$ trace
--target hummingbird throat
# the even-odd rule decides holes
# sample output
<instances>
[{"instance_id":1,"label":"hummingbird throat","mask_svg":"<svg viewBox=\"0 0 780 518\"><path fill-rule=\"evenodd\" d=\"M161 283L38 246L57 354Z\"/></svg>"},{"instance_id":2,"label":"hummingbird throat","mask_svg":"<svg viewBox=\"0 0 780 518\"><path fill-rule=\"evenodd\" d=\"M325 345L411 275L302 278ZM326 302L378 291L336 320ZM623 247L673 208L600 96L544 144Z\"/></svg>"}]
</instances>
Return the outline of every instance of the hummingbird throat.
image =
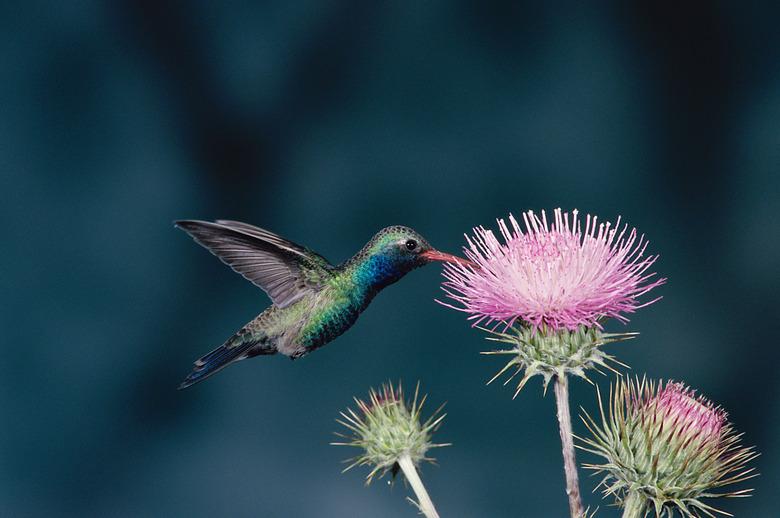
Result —
<instances>
[{"instance_id":1,"label":"hummingbird throat","mask_svg":"<svg viewBox=\"0 0 780 518\"><path fill-rule=\"evenodd\" d=\"M372 292L376 292L397 281L401 278L415 266L401 263L393 258L383 254L377 254L369 257L355 268L354 277L358 285Z\"/></svg>"}]
</instances>

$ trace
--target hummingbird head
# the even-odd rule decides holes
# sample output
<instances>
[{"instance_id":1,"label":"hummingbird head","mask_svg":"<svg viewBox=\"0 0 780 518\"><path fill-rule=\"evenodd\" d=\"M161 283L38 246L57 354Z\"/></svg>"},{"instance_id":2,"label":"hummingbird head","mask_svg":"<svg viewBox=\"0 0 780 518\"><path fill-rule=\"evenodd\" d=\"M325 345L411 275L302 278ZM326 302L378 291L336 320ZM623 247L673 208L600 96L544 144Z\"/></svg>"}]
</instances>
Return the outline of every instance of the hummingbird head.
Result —
<instances>
[{"instance_id":1,"label":"hummingbird head","mask_svg":"<svg viewBox=\"0 0 780 518\"><path fill-rule=\"evenodd\" d=\"M412 270L435 261L471 264L467 260L434 249L427 240L414 230L403 226L392 226L381 229L351 262L358 258L365 264L366 272L373 285L383 287L396 281Z\"/></svg>"}]
</instances>

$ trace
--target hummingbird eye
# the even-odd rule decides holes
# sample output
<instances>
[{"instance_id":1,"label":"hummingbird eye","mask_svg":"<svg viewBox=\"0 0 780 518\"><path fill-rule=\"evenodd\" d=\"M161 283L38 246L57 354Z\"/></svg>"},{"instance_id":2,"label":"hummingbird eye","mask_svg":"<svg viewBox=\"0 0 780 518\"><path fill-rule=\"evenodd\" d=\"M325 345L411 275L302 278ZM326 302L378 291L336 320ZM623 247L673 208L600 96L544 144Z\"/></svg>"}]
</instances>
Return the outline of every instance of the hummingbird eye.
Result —
<instances>
[{"instance_id":1,"label":"hummingbird eye","mask_svg":"<svg viewBox=\"0 0 780 518\"><path fill-rule=\"evenodd\" d=\"M406 248L410 251L414 251L417 247L418 245L416 241L412 239L408 239L405 244Z\"/></svg>"}]
</instances>

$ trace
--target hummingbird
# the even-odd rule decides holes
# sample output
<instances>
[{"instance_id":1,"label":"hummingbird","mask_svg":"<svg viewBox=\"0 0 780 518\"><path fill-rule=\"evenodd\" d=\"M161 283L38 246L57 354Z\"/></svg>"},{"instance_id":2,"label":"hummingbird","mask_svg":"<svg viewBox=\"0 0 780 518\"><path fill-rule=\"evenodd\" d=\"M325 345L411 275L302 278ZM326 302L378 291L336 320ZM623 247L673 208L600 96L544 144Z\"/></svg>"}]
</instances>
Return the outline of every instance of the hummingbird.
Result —
<instances>
[{"instance_id":1,"label":"hummingbird","mask_svg":"<svg viewBox=\"0 0 780 518\"><path fill-rule=\"evenodd\" d=\"M376 233L361 250L336 267L321 255L269 231L242 222L227 220L206 221L180 220L175 225L245 278L266 292L272 302L270 306L230 337L225 343L197 360L192 371L178 387L183 389L204 380L231 364L254 356L282 354L295 360L327 344L348 330L379 292L415 269L435 261L471 264L467 260L436 250L415 230L402 226L389 226Z\"/></svg>"}]
</instances>

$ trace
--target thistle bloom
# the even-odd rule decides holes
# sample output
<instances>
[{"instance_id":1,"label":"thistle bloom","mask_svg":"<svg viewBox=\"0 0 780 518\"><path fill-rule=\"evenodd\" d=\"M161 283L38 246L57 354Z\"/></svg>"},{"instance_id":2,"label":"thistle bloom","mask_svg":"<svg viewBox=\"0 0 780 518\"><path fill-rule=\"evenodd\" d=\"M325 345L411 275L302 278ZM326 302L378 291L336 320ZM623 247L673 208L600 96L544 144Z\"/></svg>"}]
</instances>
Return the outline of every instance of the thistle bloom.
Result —
<instances>
[{"instance_id":1,"label":"thistle bloom","mask_svg":"<svg viewBox=\"0 0 780 518\"><path fill-rule=\"evenodd\" d=\"M596 216L586 215L584 231L577 209L570 214L558 208L554 212L554 221L550 224L543 210L540 217L530 210L522 215L524 229L511 214L508 225L503 219L497 220L503 243L491 231L481 227L474 229L474 237L465 236L469 245L464 252L476 267L460 264L445 264L443 289L456 304L449 307L466 312L475 325L505 322L508 327L520 320L536 329L543 325L554 331L562 329L573 331L581 326L601 328L600 319L610 317L626 322L626 314L657 300L641 303L637 299L666 280L653 278L655 273L647 273L659 256L644 256L647 240L618 219L616 224L599 222Z\"/></svg>"},{"instance_id":2,"label":"thistle bloom","mask_svg":"<svg viewBox=\"0 0 780 518\"><path fill-rule=\"evenodd\" d=\"M550 223L544 210L540 216L529 210L522 215L523 226L510 214L508 223L502 219L498 220L502 241L484 227L475 228L473 236L466 236L468 247L463 249L470 262L445 265L443 289L450 301L441 304L467 313L474 326L484 325L492 335L489 339L510 344L511 348L484 353L510 356L509 361L489 383L511 369L507 383L516 375L523 372L515 393L515 398L531 377L541 375L546 389L551 379L555 378L555 392L570 513L573 518L583 516L572 435L568 397L568 374L587 379L586 370L602 367L614 370L606 362L617 360L600 350L603 344L633 338L635 333L604 333L601 322L610 317L626 323L628 314L659 299L642 302L638 299L666 281L649 272L658 255L645 255L647 240L619 219L614 224L599 222L597 217L588 215L582 223L577 210L566 214L559 208L554 210L554 219Z\"/></svg>"},{"instance_id":3,"label":"thistle bloom","mask_svg":"<svg viewBox=\"0 0 780 518\"><path fill-rule=\"evenodd\" d=\"M441 414L442 404L425 422L421 422L420 415L427 396L418 399L419 391L419 383L410 402L405 401L400 382L396 389L390 384L383 384L381 391L370 389L368 402L355 398L358 410L347 409L337 421L352 433L348 436L336 434L350 441L331 444L357 447L363 450L359 455L349 460L350 464L344 472L356 466L368 465L373 468L368 475L366 483L369 484L377 474L380 478L390 470L394 477L398 470L402 471L418 497L417 507L429 518L439 517L416 470L417 466L423 461L434 462L426 455L429 449L449 445L431 443L431 436L440 426L446 414Z\"/></svg>"},{"instance_id":4,"label":"thistle bloom","mask_svg":"<svg viewBox=\"0 0 780 518\"><path fill-rule=\"evenodd\" d=\"M727 420L727 413L681 383L619 380L610 397L608 415L604 411L599 397L601 424L587 414L582 418L592 435L582 441L581 448L604 458L605 464L592 464L587 467L605 475L600 485L604 487L604 495L613 495L624 508L624 518L642 517L652 508L657 516L672 516L676 508L685 516L713 515L717 510L702 502L702 498L724 496L748 496L750 489L717 494L718 488L743 481L755 475L745 466L757 455L752 449L739 446L739 437Z\"/></svg>"}]
</instances>

